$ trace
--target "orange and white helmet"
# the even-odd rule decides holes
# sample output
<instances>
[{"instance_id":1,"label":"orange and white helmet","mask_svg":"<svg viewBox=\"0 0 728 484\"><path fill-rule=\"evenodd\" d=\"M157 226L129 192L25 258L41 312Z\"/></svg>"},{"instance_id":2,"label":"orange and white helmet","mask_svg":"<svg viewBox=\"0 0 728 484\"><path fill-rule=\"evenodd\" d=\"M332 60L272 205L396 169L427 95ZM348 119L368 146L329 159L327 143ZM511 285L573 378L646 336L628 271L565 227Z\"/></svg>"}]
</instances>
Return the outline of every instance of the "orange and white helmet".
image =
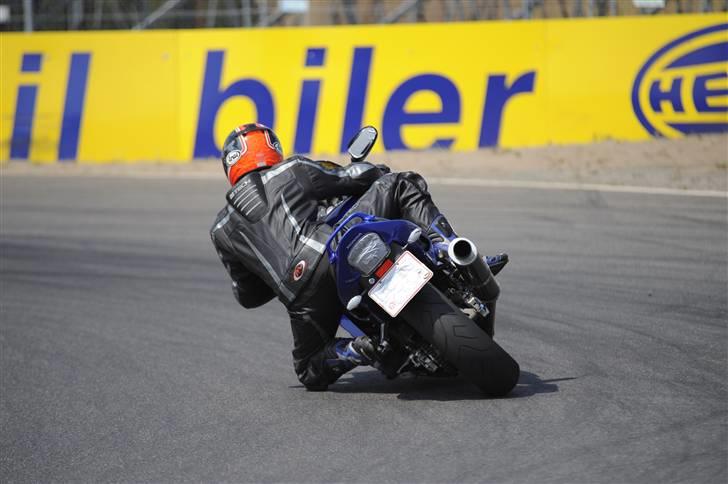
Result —
<instances>
[{"instance_id":1,"label":"orange and white helmet","mask_svg":"<svg viewBox=\"0 0 728 484\"><path fill-rule=\"evenodd\" d=\"M273 130L263 124L251 123L238 126L229 134L224 143L222 153L222 164L231 185L235 185L240 178L252 171L273 166L283 160L282 145Z\"/></svg>"}]
</instances>

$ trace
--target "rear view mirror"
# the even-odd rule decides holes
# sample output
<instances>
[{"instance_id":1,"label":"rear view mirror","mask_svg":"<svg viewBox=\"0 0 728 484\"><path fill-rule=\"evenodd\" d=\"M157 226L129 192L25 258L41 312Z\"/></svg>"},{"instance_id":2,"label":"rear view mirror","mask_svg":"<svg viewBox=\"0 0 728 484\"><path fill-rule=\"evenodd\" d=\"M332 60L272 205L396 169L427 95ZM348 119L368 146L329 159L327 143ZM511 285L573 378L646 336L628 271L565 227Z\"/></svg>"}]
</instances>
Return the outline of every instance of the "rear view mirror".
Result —
<instances>
[{"instance_id":1,"label":"rear view mirror","mask_svg":"<svg viewBox=\"0 0 728 484\"><path fill-rule=\"evenodd\" d=\"M358 133L350 140L347 150L350 156L352 162L359 162L364 160L371 150L375 143L378 136L377 129L371 126L367 126L360 129Z\"/></svg>"}]
</instances>

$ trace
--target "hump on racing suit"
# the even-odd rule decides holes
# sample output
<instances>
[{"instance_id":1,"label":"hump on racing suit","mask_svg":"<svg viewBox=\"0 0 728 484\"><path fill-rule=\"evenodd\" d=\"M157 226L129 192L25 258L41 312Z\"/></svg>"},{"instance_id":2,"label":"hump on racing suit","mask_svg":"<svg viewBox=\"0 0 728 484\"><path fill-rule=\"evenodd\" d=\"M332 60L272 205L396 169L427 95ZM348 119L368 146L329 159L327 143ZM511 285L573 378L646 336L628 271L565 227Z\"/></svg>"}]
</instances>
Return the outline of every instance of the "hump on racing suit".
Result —
<instances>
[{"instance_id":1,"label":"hump on racing suit","mask_svg":"<svg viewBox=\"0 0 728 484\"><path fill-rule=\"evenodd\" d=\"M312 281L315 270L325 251L325 243L332 229L323 223L323 215L333 198L349 195L362 195L383 172L373 164L362 162L343 167L327 161L316 161L300 156L294 156L270 168L245 174L226 194L227 206L220 211L210 231L211 238L221 259L233 281L233 291L240 304L247 308L257 307L277 296L286 306L291 304L303 287Z\"/></svg>"}]
</instances>

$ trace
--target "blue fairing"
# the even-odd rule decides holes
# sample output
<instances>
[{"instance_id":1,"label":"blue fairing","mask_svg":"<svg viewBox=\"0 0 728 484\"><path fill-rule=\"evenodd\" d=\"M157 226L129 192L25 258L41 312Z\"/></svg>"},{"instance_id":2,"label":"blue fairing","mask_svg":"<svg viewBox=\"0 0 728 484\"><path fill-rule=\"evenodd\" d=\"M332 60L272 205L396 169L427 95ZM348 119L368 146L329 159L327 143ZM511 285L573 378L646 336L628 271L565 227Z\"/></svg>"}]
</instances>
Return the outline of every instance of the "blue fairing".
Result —
<instances>
[{"instance_id":1,"label":"blue fairing","mask_svg":"<svg viewBox=\"0 0 728 484\"><path fill-rule=\"evenodd\" d=\"M354 296L361 294L362 290L359 284L361 275L359 271L348 265L347 260L350 249L359 238L367 233L373 232L380 236L385 243L390 247L394 244L405 246L410 235L418 226L410 221L381 219L367 214L357 212L350 215L340 223L337 228L331 235L326 244L327 251L331 264L335 269L336 281L340 300L345 304ZM431 260L418 242L407 247L416 257L429 265ZM349 228L346 226L356 219L361 219L361 222ZM336 240L344 230L345 232L337 244Z\"/></svg>"}]
</instances>

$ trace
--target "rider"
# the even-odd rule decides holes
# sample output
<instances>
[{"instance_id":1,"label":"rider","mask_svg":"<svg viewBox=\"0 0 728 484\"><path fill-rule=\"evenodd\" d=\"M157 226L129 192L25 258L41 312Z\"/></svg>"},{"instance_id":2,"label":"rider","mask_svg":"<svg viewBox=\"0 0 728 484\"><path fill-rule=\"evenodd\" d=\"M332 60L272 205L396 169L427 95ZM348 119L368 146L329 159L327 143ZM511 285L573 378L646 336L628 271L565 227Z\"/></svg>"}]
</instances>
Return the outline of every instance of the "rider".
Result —
<instances>
[{"instance_id":1,"label":"rider","mask_svg":"<svg viewBox=\"0 0 728 484\"><path fill-rule=\"evenodd\" d=\"M359 196L352 210L392 219L404 218L420 226L433 236L450 238L454 235L449 223L433 203L423 178L414 172L392 173L384 166L361 162L342 167L327 161L316 161L297 155L284 159L280 141L271 129L261 123L238 125L225 140L222 152L222 164L232 188L226 195L228 203L218 214L210 232L213 243L232 280L233 294L244 308L258 307L277 297L286 307L290 317L294 343L293 354L294 369L299 379L308 390L324 390L344 373L359 365L370 365L377 352L369 338L363 335L355 339L334 338L344 307L339 300L324 245L333 229L324 222L325 215L345 196Z\"/></svg>"}]
</instances>

